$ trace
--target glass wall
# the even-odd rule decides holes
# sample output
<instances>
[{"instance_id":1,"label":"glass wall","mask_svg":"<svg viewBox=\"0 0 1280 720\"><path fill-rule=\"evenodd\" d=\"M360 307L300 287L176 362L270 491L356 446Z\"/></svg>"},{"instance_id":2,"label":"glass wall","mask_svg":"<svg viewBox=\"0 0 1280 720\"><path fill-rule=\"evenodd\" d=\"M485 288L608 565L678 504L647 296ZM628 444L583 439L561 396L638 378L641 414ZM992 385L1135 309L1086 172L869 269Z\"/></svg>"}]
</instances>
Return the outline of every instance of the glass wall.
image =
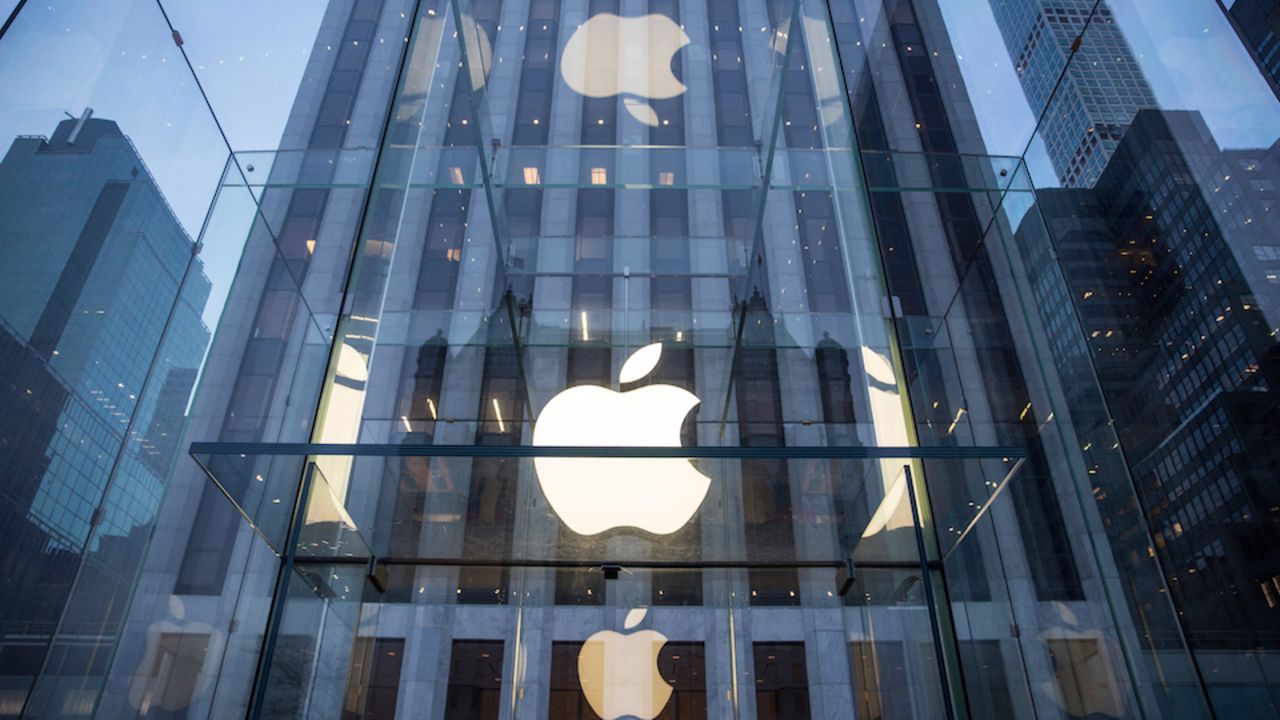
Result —
<instances>
[{"instance_id":1,"label":"glass wall","mask_svg":"<svg viewBox=\"0 0 1280 720\"><path fill-rule=\"evenodd\" d=\"M0 715L40 717L90 714L101 692L174 464L185 451L181 443L187 404L210 339L210 305L219 291L197 243L228 152L157 6L144 2L116 2L112 7L54 2L10 16L14 3L3 10L4 34L0 44L0 133L5 151L0 164L0 381L3 411L0 433Z\"/></svg>"},{"instance_id":2,"label":"glass wall","mask_svg":"<svg viewBox=\"0 0 1280 720\"><path fill-rule=\"evenodd\" d=\"M1279 104L1239 18L1262 3L1041 0L331 0L325 3L18 3L0 35L0 129L11 146L0 166L0 305L7 415L1 422L0 714L31 717L860 718L1208 718L1277 712L1275 459L1263 438L1274 414L1276 247L1270 214Z\"/></svg>"}]
</instances>

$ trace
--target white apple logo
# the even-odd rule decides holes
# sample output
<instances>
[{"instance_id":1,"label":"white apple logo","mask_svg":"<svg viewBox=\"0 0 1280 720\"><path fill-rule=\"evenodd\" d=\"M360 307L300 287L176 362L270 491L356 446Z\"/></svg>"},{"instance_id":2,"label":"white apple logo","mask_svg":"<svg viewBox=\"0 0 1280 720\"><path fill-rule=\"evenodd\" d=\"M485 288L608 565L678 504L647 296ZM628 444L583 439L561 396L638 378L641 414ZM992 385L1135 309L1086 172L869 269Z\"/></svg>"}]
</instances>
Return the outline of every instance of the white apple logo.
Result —
<instances>
[{"instance_id":1,"label":"white apple logo","mask_svg":"<svg viewBox=\"0 0 1280 720\"><path fill-rule=\"evenodd\" d=\"M570 88L587 97L600 98L623 95L624 106L632 116L644 124L655 127L660 123L656 111L643 99L669 99L680 95L688 89L672 72L671 65L676 53L691 41L682 28L669 17L659 14L625 18L608 12L594 15L576 29L565 45L560 65L561 75Z\"/></svg>"},{"instance_id":2,"label":"white apple logo","mask_svg":"<svg viewBox=\"0 0 1280 720\"><path fill-rule=\"evenodd\" d=\"M668 638L657 631L647 630L626 634L609 630L595 633L585 641L579 654L578 667L580 684L591 708L604 720L632 716L645 720L651 720L661 713L672 695L673 689L659 673L657 659ZM631 629L644 620L647 609L639 608L629 612L624 622L625 629Z\"/></svg>"},{"instance_id":3,"label":"white apple logo","mask_svg":"<svg viewBox=\"0 0 1280 720\"><path fill-rule=\"evenodd\" d=\"M670 534L684 525L698 509L709 490L710 480L685 458L536 457L534 463L539 483L552 508L573 532L590 536L615 527L635 527L656 534ZM695 395L677 386L656 383L623 393L591 385L575 386L557 394L546 404L537 420L532 435L533 446L638 447L681 447L680 431L687 413L701 401ZM621 384L642 379L655 367L661 355L661 342L638 349L624 364L618 377Z\"/></svg>"}]
</instances>

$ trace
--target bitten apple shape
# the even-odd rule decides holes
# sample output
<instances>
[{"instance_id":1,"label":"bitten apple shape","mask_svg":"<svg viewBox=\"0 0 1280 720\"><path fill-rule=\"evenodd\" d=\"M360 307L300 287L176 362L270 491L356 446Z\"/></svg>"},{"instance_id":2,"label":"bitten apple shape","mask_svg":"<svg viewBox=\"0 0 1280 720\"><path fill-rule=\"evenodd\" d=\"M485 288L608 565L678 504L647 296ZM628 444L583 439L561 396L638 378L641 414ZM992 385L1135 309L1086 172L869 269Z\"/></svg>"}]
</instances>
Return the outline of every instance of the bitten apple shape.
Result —
<instances>
[{"instance_id":1,"label":"bitten apple shape","mask_svg":"<svg viewBox=\"0 0 1280 720\"><path fill-rule=\"evenodd\" d=\"M660 13L628 18L604 11L592 16L578 26L564 46L560 64L561 76L569 87L585 97L600 98L622 95L624 108L637 120L652 127L659 126L659 118L649 100L669 99L682 94L688 89L673 72L672 65L676 53L692 41L681 26L669 17Z\"/></svg>"},{"instance_id":2,"label":"bitten apple shape","mask_svg":"<svg viewBox=\"0 0 1280 720\"><path fill-rule=\"evenodd\" d=\"M595 633L584 642L578 657L579 680L590 707L604 720L630 717L651 720L660 714L672 696L673 688L661 675L658 669L658 656L669 638L654 630L645 630L626 634L608 630ZM641 608L630 611L624 622L625 629L632 629L644 619L647 610Z\"/></svg>"},{"instance_id":3,"label":"bitten apple shape","mask_svg":"<svg viewBox=\"0 0 1280 720\"><path fill-rule=\"evenodd\" d=\"M709 490L710 479L684 458L536 457L534 463L539 483L553 510L573 532L591 536L616 527L634 527L656 534L671 534L687 523L698 509ZM546 404L535 424L531 442L536 446L627 447L681 447L680 432L686 415L701 401L693 394L674 385L656 384L621 393L600 386L577 386L560 392ZM630 383L650 373L661 355L660 342L638 349L623 366L619 380Z\"/></svg>"}]
</instances>

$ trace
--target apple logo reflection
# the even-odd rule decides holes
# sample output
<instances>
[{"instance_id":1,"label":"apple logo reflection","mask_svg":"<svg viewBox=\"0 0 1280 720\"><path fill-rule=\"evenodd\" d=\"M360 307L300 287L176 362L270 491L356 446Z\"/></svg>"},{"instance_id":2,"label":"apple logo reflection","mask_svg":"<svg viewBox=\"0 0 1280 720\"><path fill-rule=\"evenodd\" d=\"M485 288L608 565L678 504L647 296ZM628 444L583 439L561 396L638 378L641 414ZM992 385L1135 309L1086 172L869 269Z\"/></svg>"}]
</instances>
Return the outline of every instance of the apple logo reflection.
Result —
<instances>
[{"instance_id":1,"label":"apple logo reflection","mask_svg":"<svg viewBox=\"0 0 1280 720\"><path fill-rule=\"evenodd\" d=\"M676 53L691 42L684 30L670 18L660 13L628 18L605 12L594 15L576 29L565 45L560 66L561 75L570 88L586 97L603 98L622 94L624 107L638 121L652 127L660 125L657 113L646 100L664 100L682 95L688 89L672 72L672 62Z\"/></svg>"},{"instance_id":2,"label":"apple logo reflection","mask_svg":"<svg viewBox=\"0 0 1280 720\"><path fill-rule=\"evenodd\" d=\"M658 656L669 638L654 630L643 630L625 634L610 630L596 632L584 642L578 657L578 670L581 687L593 711L605 720L627 717L651 720L660 714L672 696L673 688L661 675L658 668ZM638 608L630 611L624 622L624 629L633 629L644 620L648 609Z\"/></svg>"}]
</instances>

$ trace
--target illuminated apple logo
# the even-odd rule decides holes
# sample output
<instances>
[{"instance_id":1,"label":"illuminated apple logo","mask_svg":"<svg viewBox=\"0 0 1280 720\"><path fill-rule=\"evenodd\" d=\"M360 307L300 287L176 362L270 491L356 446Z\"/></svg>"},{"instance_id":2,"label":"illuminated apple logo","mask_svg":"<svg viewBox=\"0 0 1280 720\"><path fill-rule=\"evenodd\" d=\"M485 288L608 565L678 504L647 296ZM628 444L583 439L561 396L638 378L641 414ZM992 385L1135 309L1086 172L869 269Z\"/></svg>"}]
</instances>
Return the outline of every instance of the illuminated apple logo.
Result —
<instances>
[{"instance_id":1,"label":"illuminated apple logo","mask_svg":"<svg viewBox=\"0 0 1280 720\"><path fill-rule=\"evenodd\" d=\"M631 716L646 720L651 720L661 713L672 695L673 689L659 673L657 659L668 638L657 631L647 630L626 634L609 630L595 633L583 644L578 660L579 679L585 696L594 712L605 720ZM643 620L647 611L640 607L629 612L624 622L625 629L632 629Z\"/></svg>"},{"instance_id":2,"label":"illuminated apple logo","mask_svg":"<svg viewBox=\"0 0 1280 720\"><path fill-rule=\"evenodd\" d=\"M678 531L694 514L707 494L711 481L685 458L536 457L534 461L539 483L550 505L568 527L581 535L593 535L615 527L635 527L658 535ZM686 416L700 401L694 394L674 385L654 384L626 392L616 392L604 387L587 385L572 387L554 396L543 409L531 434L533 446L635 447L681 447L680 431ZM661 357L661 342L638 349L624 364L618 377L622 384L637 381L650 373Z\"/></svg>"},{"instance_id":3,"label":"illuminated apple logo","mask_svg":"<svg viewBox=\"0 0 1280 720\"><path fill-rule=\"evenodd\" d=\"M631 115L644 124L655 127L660 123L656 112L645 100L675 98L688 89L673 73L671 67L675 54L691 41L682 28L669 17L659 14L623 18L613 13L600 13L591 17L576 29L565 45L560 66L562 77L570 88L584 96L598 98L622 95L624 106Z\"/></svg>"}]
</instances>

